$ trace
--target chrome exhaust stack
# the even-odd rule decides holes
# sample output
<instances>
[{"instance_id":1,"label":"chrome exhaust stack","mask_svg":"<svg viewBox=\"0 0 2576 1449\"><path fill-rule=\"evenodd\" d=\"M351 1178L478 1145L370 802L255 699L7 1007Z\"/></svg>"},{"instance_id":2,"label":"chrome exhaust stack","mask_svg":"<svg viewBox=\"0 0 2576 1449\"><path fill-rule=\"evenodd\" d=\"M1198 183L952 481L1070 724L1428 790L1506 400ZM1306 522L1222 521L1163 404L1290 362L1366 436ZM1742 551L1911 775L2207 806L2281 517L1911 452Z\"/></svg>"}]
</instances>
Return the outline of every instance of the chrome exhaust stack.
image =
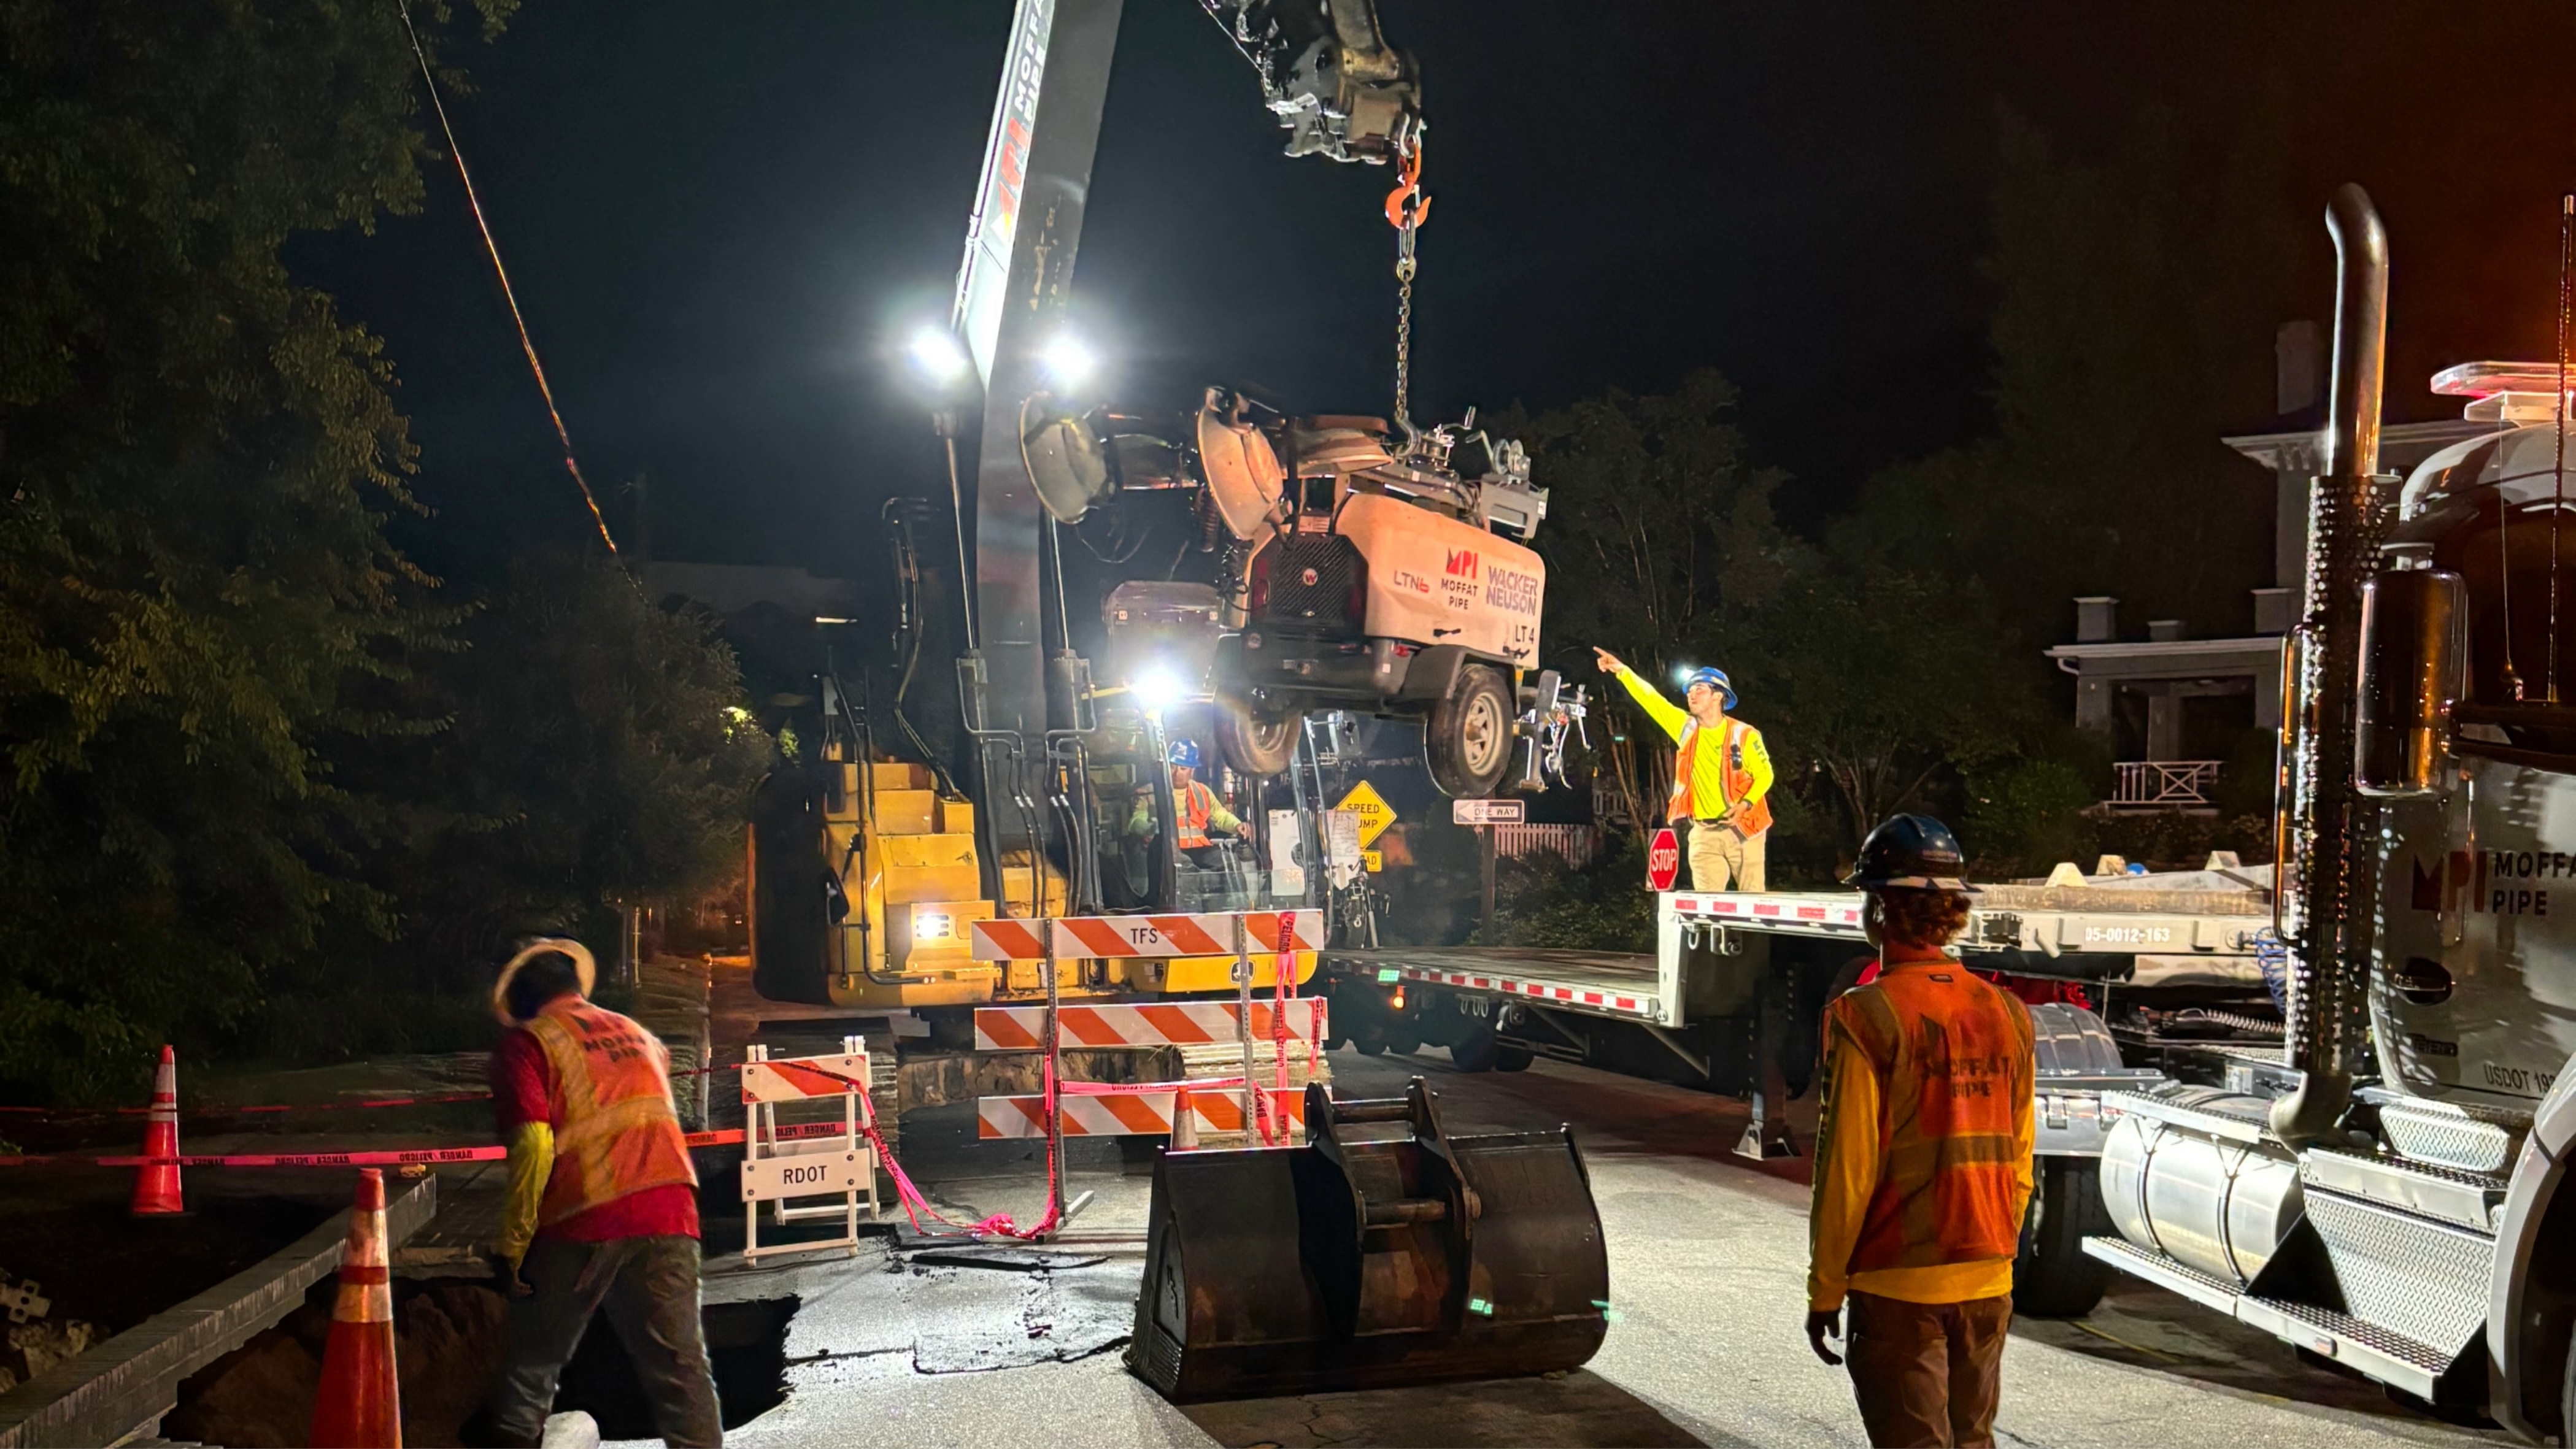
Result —
<instances>
[{"instance_id":1,"label":"chrome exhaust stack","mask_svg":"<svg viewBox=\"0 0 2576 1449\"><path fill-rule=\"evenodd\" d=\"M2314 1141L2333 1131L2350 1099L2352 1053L2369 941L2364 903L2367 851L2359 836L2364 808L2354 783L2363 581L2375 562L2389 480L2378 473L2388 266L2386 229L2365 191L2349 183L2336 189L2325 218L2338 255L2337 307L2323 468L2312 484L2303 618L2298 628L2297 743L2290 780L2293 802L2287 886L2297 903L2284 1061L2303 1074L2302 1086L2270 1109L2272 1132L2294 1146Z\"/></svg>"}]
</instances>

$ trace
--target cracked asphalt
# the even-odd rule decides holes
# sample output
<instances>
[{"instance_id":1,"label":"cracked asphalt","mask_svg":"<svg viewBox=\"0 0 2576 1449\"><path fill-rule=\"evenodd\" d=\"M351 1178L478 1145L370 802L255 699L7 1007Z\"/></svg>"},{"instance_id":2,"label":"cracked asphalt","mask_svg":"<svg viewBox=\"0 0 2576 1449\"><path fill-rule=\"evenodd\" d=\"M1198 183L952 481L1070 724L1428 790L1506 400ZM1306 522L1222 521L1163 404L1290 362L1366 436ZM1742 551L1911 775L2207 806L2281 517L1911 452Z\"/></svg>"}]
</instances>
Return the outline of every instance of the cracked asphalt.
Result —
<instances>
[{"instance_id":1,"label":"cracked asphalt","mask_svg":"<svg viewBox=\"0 0 2576 1449\"><path fill-rule=\"evenodd\" d=\"M1096 1193L1062 1247L1103 1257L1097 1265L1042 1273L909 1265L885 1238L858 1252L746 1272L737 1258L710 1257L708 1300L799 1299L788 1333L785 1402L728 1436L735 1445L1001 1445L1040 1441L1056 1446L1666 1445L1857 1446L1864 1443L1845 1379L1809 1356L1801 1331L1806 1202L1803 1162L1754 1166L1730 1154L1745 1119L1740 1103L1545 1061L1520 1074L1454 1073L1443 1052L1367 1060L1345 1049L1332 1063L1344 1094L1392 1096L1414 1072L1433 1079L1454 1130L1574 1125L1590 1166L1610 1252L1614 1320L1598 1357L1562 1376L1171 1407L1122 1367L1139 1277L1151 1157L1113 1142L1076 1143L1068 1194ZM2389 1403L2374 1385L2302 1362L2285 1346L2160 1291L2124 1281L2087 1321L2017 1323L2008 1353L1998 1439L2007 1445L2164 1446L2183 1440L2274 1446L2459 1445L2508 1442L2502 1434L2454 1428ZM1032 1144L974 1143L971 1114L953 1107L906 1119L905 1163L953 1218L1006 1210L1030 1219L1042 1207L1043 1167Z\"/></svg>"}]
</instances>

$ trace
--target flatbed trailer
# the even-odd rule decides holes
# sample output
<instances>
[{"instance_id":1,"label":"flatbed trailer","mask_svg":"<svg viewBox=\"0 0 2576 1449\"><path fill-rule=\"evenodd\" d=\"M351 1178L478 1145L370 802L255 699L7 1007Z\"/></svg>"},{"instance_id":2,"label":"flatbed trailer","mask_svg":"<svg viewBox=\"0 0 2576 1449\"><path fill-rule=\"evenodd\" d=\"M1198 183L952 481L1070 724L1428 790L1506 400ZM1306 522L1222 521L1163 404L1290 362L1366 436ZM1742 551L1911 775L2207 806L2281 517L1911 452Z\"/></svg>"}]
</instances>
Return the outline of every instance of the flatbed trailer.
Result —
<instances>
[{"instance_id":1,"label":"flatbed trailer","mask_svg":"<svg viewBox=\"0 0 2576 1449\"><path fill-rule=\"evenodd\" d=\"M1540 1056L1699 1088L1748 1101L1753 1118L1736 1150L1752 1158L1783 1158L1799 1150L1780 1107L1809 1087L1817 1066L1822 1011L1872 960L1858 892L1714 893L1677 890L1659 895L1654 954L1510 947L1390 947L1325 950L1322 970L1336 1034L1366 1053L1444 1046L1465 1070L1521 1070ZM2120 1110L2105 1095L2153 1091L2183 1078L2219 1082L2233 1059L2266 1051L2260 956L2272 923L2267 892L2245 871L2089 879L2084 885L1990 887L1978 894L1958 954L1973 969L2085 987L2087 999L2037 1004L2040 1183L2015 1292L2032 1313L2082 1313L2098 1298L2109 1272L2080 1246L2085 1233L2105 1230L2095 1163ZM2213 1032L2188 1039L2160 1030L2184 1010L2203 1010ZM2114 990L2140 1027L2115 1033L2099 1009ZM2186 1005L2217 998L2235 1009Z\"/></svg>"}]
</instances>

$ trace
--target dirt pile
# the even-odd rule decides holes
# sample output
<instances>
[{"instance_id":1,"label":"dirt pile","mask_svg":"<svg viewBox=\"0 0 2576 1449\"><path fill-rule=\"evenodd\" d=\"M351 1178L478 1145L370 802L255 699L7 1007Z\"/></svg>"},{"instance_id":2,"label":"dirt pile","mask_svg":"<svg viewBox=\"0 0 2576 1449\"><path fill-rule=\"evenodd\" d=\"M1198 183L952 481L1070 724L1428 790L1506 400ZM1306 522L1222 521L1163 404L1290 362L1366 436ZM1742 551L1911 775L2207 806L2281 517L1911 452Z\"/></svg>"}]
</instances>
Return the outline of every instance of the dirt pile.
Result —
<instances>
[{"instance_id":1,"label":"dirt pile","mask_svg":"<svg viewBox=\"0 0 2576 1449\"><path fill-rule=\"evenodd\" d=\"M290 1317L186 1381L162 1431L167 1437L255 1449L270 1445L290 1449L307 1443L337 1281L325 1278ZM395 1315L404 1443L423 1447L465 1443L465 1429L497 1373L506 1341L507 1304L493 1287L471 1280L435 1280L422 1283L397 1281Z\"/></svg>"}]
</instances>

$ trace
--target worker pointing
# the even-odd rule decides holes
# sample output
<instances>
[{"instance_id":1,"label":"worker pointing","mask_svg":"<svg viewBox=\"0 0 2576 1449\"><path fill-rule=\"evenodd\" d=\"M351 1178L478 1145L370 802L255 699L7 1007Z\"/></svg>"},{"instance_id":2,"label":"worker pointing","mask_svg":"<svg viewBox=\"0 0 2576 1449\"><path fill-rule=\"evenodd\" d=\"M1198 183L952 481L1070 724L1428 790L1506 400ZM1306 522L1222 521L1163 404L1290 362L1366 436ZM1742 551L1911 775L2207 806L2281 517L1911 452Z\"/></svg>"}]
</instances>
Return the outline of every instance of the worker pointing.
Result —
<instances>
[{"instance_id":1,"label":"worker pointing","mask_svg":"<svg viewBox=\"0 0 2576 1449\"><path fill-rule=\"evenodd\" d=\"M494 1012L510 1030L492 1059L493 1093L500 1132L509 1146L509 1188L497 1257L512 1292L509 1352L492 1401L493 1429L501 1444L538 1446L563 1368L601 1308L631 1360L665 1444L708 1447L721 1444L720 1410L701 1328L696 1178L674 1106L664 1045L638 1022L589 1002L596 967L589 951L575 940L547 939L532 943L505 964L493 993Z\"/></svg>"},{"instance_id":2,"label":"worker pointing","mask_svg":"<svg viewBox=\"0 0 2576 1449\"><path fill-rule=\"evenodd\" d=\"M1650 719L1676 741L1677 751L1667 815L1672 824L1688 822L1691 881L1695 891L1765 891L1765 835L1772 822L1767 799L1775 775L1761 732L1727 713L1737 701L1725 672L1705 666L1690 674L1685 690L1685 708L1677 707L1609 651L1595 648L1601 670L1616 677Z\"/></svg>"},{"instance_id":3,"label":"worker pointing","mask_svg":"<svg viewBox=\"0 0 2576 1449\"><path fill-rule=\"evenodd\" d=\"M1962 967L1945 949L1967 922L1969 906L1959 843L1939 820L1898 814L1871 832L1848 883L1866 892L1865 933L1881 954L1882 975L1830 1002L1825 1013L1822 1109L1814 1162L1807 1337L1827 1365L1841 1364L1826 1340L1845 1336L1856 1398L1871 1445L1989 1446L2000 1393L2000 1364L2012 1308L2012 1267L2033 1182L2035 1060L2031 1018L2020 1000Z\"/></svg>"}]
</instances>

